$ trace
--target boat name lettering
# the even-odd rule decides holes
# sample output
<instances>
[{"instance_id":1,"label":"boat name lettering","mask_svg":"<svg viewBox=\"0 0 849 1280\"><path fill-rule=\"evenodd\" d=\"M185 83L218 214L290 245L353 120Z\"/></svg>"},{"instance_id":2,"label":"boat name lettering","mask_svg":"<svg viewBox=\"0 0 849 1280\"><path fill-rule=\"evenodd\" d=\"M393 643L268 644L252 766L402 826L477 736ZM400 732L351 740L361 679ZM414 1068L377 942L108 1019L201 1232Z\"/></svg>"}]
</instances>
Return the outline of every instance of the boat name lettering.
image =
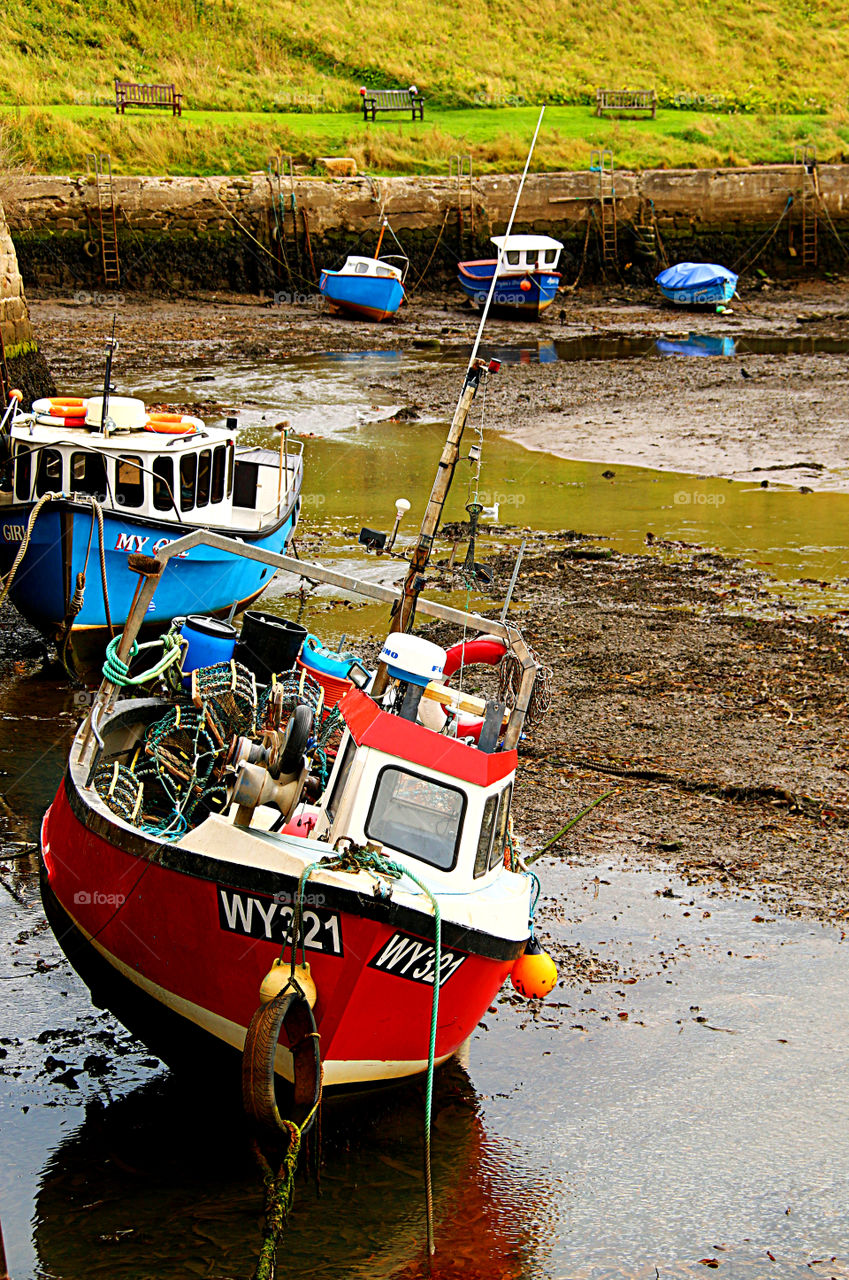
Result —
<instances>
[{"instance_id":1,"label":"boat name lettering","mask_svg":"<svg viewBox=\"0 0 849 1280\"><path fill-rule=\"evenodd\" d=\"M15 524L4 524L2 529L4 540L8 542L22 542L24 535L24 526Z\"/></svg>"},{"instance_id":2,"label":"boat name lettering","mask_svg":"<svg viewBox=\"0 0 849 1280\"><path fill-rule=\"evenodd\" d=\"M293 914L292 906L275 899L237 891L229 891L218 885L219 924L222 930L257 939L272 941L279 946L283 945L290 932ZM309 906L302 912L303 932L303 943L307 949L338 956L343 955L341 924L339 912Z\"/></svg>"},{"instance_id":3,"label":"boat name lettering","mask_svg":"<svg viewBox=\"0 0 849 1280\"><path fill-rule=\"evenodd\" d=\"M145 537L141 536L142 535L118 533L116 543L115 549L121 551L141 553L149 540L149 536Z\"/></svg>"},{"instance_id":4,"label":"boat name lettering","mask_svg":"<svg viewBox=\"0 0 849 1280\"><path fill-rule=\"evenodd\" d=\"M434 981L435 955L434 944L401 932L396 932L381 948L369 963L369 967L381 970L406 979L432 986ZM464 954L451 951L443 948L441 953L440 976L440 988L457 971L466 958Z\"/></svg>"}]
</instances>

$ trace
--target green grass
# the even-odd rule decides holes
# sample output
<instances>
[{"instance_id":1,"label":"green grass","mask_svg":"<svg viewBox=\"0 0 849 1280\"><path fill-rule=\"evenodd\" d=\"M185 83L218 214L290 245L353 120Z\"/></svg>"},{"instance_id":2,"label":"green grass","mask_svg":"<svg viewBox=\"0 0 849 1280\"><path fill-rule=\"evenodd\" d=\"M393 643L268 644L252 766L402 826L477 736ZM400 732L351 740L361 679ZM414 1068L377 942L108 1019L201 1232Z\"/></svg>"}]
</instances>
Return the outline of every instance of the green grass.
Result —
<instances>
[{"instance_id":1,"label":"green grass","mask_svg":"<svg viewBox=\"0 0 849 1280\"><path fill-rule=\"evenodd\" d=\"M96 7L79 0L7 0L0 15L0 103L21 116L7 116L6 140L23 163L40 170L71 171L84 167L87 149L110 150L122 170L144 172L229 172L262 167L275 148L309 158L324 152L352 154L370 170L444 172L450 150L472 150L479 169L513 169L522 158L535 114L533 104L545 99L553 104L539 152L540 168L582 165L592 145L610 145L621 165L737 163L784 159L800 137L816 142L822 159L840 159L846 149L849 31L843 0L652 0L604 6L585 0L414 0L397 5L325 0L318 6L290 0L108 0ZM424 127L385 119L367 129L356 115L358 86L407 86L414 81L427 99ZM146 82L176 82L188 110L182 123L159 112L114 117L113 77ZM664 108L656 122L595 122L589 105L598 87L655 87ZM721 112L670 109L706 96Z\"/></svg>"},{"instance_id":2,"label":"green grass","mask_svg":"<svg viewBox=\"0 0 849 1280\"><path fill-rule=\"evenodd\" d=\"M4 133L7 153L30 170L57 173L85 172L90 151L109 152L115 173L180 174L232 174L265 168L274 153L292 154L296 162L311 165L321 155L350 155L367 172L446 174L449 155L472 152L476 172L513 171L521 166L538 114L537 108L431 110L423 123L384 119L368 125L352 112L305 115L190 110L181 118L140 110L120 118L106 108L60 105L39 107L0 108L0 130ZM618 168L701 167L788 162L797 143L815 142L820 160L843 160L849 153L849 117L813 115L721 114L660 110L656 120L597 120L587 107L549 106L533 163L536 170L588 168L592 147L611 147Z\"/></svg>"}]
</instances>

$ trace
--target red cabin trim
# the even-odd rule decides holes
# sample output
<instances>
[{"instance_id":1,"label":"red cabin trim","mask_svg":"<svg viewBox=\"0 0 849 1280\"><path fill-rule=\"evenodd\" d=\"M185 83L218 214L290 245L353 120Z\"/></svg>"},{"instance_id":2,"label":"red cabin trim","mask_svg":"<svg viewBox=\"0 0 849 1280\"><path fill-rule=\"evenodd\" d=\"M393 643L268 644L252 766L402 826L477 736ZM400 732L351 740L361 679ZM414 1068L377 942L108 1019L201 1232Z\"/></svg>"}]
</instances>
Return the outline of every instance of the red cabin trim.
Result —
<instances>
[{"instance_id":1,"label":"red cabin trim","mask_svg":"<svg viewBox=\"0 0 849 1280\"><path fill-rule=\"evenodd\" d=\"M469 783L484 787L490 786L515 772L517 765L517 752L513 750L485 753L476 748L438 734L421 725L383 711L361 690L352 687L337 704L358 746L367 746Z\"/></svg>"}]
</instances>

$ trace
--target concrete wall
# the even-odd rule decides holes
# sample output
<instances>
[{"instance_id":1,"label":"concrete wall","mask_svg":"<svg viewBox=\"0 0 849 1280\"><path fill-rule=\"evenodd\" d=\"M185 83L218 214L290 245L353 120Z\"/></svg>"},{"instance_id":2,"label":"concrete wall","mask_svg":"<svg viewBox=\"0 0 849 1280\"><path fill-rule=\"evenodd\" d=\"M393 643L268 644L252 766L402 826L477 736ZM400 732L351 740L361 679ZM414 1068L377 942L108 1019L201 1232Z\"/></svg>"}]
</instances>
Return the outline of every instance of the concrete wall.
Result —
<instances>
[{"instance_id":1,"label":"concrete wall","mask_svg":"<svg viewBox=\"0 0 849 1280\"><path fill-rule=\"evenodd\" d=\"M3 205L0 203L0 325L11 387L18 387L24 392L24 407L29 407L33 398L53 392L54 387L43 358L38 351L29 315L15 248L7 223Z\"/></svg>"},{"instance_id":2,"label":"concrete wall","mask_svg":"<svg viewBox=\"0 0 849 1280\"><path fill-rule=\"evenodd\" d=\"M196 284L271 288L285 274L274 212L275 191L264 172L238 177L121 177L114 179L119 239L126 286ZM495 175L475 178L472 194L474 217L470 217L468 184L461 193L465 214L459 218L457 180L421 177L296 179L298 230L294 241L291 210L286 211L282 247L293 278L312 277L303 214L307 215L309 243L316 265L335 265L347 250L372 248L384 212L417 266L424 266L441 227L444 232L435 264L483 249L491 233L505 229L519 178ZM798 198L804 174L797 165L727 170L663 170L615 173L618 215L627 253L628 226L653 214L661 236L685 245L741 247L776 224L791 197ZM99 277L99 227L93 178L27 176L9 181L5 191L6 212L29 278L43 285L97 284ZM571 172L529 176L516 229L551 232L567 242L567 261L580 253L588 217L592 220L599 193L597 173ZM821 206L837 226L849 224L849 166L822 165L818 171ZM789 250L799 205L792 205L770 251L795 266ZM829 236L822 231L821 248L825 258ZM590 259L597 251L595 235L590 237ZM288 203L288 182L281 191Z\"/></svg>"}]
</instances>

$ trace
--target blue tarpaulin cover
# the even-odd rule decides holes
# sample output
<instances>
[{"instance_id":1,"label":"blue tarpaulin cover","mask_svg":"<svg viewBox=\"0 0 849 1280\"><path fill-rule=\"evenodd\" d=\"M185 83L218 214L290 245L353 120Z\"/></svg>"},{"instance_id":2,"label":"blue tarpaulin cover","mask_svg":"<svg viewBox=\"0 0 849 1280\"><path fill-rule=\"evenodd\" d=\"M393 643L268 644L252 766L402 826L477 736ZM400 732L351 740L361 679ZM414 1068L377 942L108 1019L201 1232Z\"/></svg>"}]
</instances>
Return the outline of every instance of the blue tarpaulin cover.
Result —
<instances>
[{"instance_id":1,"label":"blue tarpaulin cover","mask_svg":"<svg viewBox=\"0 0 849 1280\"><path fill-rule=\"evenodd\" d=\"M667 268L656 277L656 283L662 287L674 290L709 286L730 281L736 286L738 276L720 265L703 263L679 263Z\"/></svg>"}]
</instances>

